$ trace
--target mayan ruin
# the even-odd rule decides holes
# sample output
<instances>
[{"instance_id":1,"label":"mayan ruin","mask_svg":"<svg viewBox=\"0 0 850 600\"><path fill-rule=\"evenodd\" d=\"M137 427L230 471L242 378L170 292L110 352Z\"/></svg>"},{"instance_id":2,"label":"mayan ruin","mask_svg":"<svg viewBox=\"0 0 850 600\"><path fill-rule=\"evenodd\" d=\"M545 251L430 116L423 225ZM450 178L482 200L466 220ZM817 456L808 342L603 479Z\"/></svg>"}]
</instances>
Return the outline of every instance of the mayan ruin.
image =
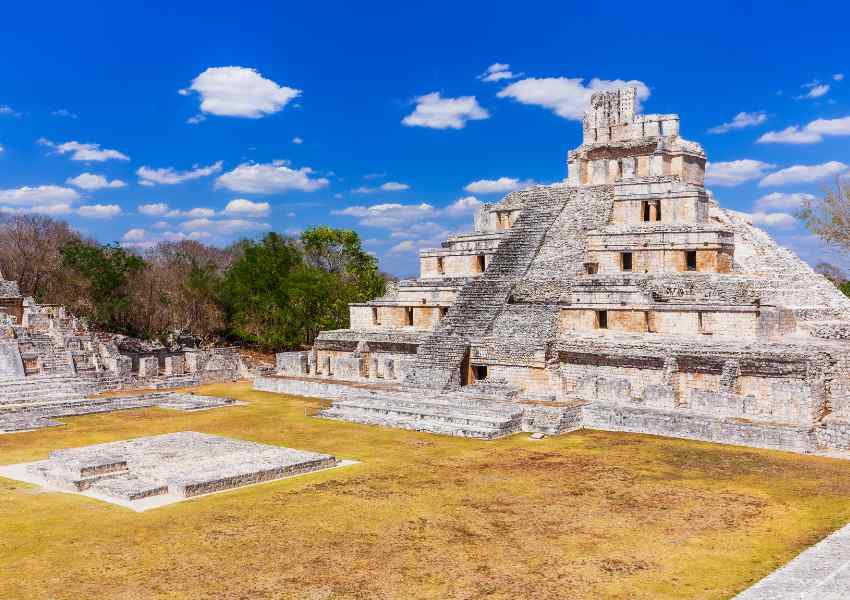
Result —
<instances>
[{"instance_id":1,"label":"mayan ruin","mask_svg":"<svg viewBox=\"0 0 850 600\"><path fill-rule=\"evenodd\" d=\"M850 63L850 4L838 2L569 3L397 2L111 3L49 2L5 5L0 30L0 328L0 600L850 600Z\"/></svg>"},{"instance_id":2,"label":"mayan ruin","mask_svg":"<svg viewBox=\"0 0 850 600\"><path fill-rule=\"evenodd\" d=\"M227 405L223 399L155 394L142 397L95 397L103 392L140 388L170 388L234 380L244 375L245 369L238 352L231 348L196 349L134 348L123 351L118 347L123 338L100 332L92 332L81 320L70 314L61 305L41 305L21 295L16 282L0 279L2 334L0 340L0 432L22 431L62 424L54 420L61 417L129 409L142 406L167 405L179 410L190 410Z\"/></svg>"},{"instance_id":3,"label":"mayan ruin","mask_svg":"<svg viewBox=\"0 0 850 600\"><path fill-rule=\"evenodd\" d=\"M278 376L257 378L256 389L324 397L334 400L322 417L489 439L521 431L560 434L583 428L644 433L810 453L850 450L850 388L847 381L850 301L829 282L751 223L743 214L722 208L703 186L707 156L699 144L681 138L678 114L638 115L635 87L595 93L582 122L583 143L567 156L568 176L564 183L514 192L476 212L473 232L459 234L420 254L421 277L402 281L384 297L351 306L351 329L321 332L311 351L278 354Z\"/></svg>"}]
</instances>

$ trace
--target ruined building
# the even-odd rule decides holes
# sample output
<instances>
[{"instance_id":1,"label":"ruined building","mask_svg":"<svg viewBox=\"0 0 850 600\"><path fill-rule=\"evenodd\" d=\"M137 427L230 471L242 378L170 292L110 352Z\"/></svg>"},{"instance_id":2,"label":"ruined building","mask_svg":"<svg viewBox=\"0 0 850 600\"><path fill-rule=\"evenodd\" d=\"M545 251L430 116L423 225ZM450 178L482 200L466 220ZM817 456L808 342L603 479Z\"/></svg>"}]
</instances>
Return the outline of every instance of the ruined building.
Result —
<instances>
[{"instance_id":1,"label":"ruined building","mask_svg":"<svg viewBox=\"0 0 850 600\"><path fill-rule=\"evenodd\" d=\"M26 430L55 424L50 418L137 407L138 401L128 402L123 399L92 399L92 395L105 391L133 388L159 388L185 386L233 379L241 375L242 365L238 352L231 348L206 350L196 349L169 350L165 349L138 349L132 352L122 350L117 342L120 336L93 332L79 319L69 314L61 305L41 305L21 295L16 281L5 280L0 274L0 432ZM148 400L148 405L160 405L164 402L159 397Z\"/></svg>"},{"instance_id":2,"label":"ruined building","mask_svg":"<svg viewBox=\"0 0 850 600\"><path fill-rule=\"evenodd\" d=\"M312 351L278 355L278 376L257 379L258 389L325 397L334 401L323 417L487 438L522 430L561 433L581 428L639 432L805 452L847 450L850 443L850 391L847 378L850 301L821 276L750 223L746 215L721 208L704 187L706 156L700 145L681 138L678 115L637 115L635 90L630 88L595 93L583 121L583 145L568 153L566 181L510 193L500 203L480 207L473 232L450 237L440 248L421 251L421 278L401 282L382 298L351 306L351 329L321 332Z\"/></svg>"}]
</instances>

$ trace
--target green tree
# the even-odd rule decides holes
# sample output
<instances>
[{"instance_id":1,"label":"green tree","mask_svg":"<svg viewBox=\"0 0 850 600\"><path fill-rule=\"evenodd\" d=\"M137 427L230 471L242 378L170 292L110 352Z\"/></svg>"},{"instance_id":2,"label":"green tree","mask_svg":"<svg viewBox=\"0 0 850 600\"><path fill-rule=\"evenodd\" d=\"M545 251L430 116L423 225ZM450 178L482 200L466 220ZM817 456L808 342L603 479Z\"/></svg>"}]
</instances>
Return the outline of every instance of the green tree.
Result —
<instances>
[{"instance_id":1,"label":"green tree","mask_svg":"<svg viewBox=\"0 0 850 600\"><path fill-rule=\"evenodd\" d=\"M145 269L146 263L142 258L125 250L116 244L103 246L77 240L73 240L63 246L61 252L63 266L72 272L77 286L81 287L84 293L76 295L82 299L79 306L72 307L77 313L87 317L97 326L108 330L132 334L136 334L131 315L132 305L129 283Z\"/></svg>"}]
</instances>

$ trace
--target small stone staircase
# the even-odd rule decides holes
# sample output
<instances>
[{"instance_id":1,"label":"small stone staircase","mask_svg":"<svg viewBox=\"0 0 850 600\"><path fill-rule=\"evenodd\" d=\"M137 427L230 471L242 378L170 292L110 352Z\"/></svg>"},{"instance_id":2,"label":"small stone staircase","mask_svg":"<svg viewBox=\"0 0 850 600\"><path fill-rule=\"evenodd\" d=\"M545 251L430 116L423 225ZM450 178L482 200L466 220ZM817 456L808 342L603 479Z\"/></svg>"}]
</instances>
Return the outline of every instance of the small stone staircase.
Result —
<instances>
[{"instance_id":1,"label":"small stone staircase","mask_svg":"<svg viewBox=\"0 0 850 600\"><path fill-rule=\"evenodd\" d=\"M517 405L468 394L453 393L438 395L426 395L417 390L377 393L355 393L335 401L331 407L318 413L319 417L373 425L379 425L453 436L490 440L517 433L521 430L523 410Z\"/></svg>"}]
</instances>

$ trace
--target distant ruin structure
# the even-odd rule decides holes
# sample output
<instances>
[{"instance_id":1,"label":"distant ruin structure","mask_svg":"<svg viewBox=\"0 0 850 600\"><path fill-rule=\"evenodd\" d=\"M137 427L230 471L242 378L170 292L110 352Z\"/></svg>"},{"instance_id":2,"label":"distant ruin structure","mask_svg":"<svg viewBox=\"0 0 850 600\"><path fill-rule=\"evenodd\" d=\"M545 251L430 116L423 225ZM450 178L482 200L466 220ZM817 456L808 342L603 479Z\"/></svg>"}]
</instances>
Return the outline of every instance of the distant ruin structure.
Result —
<instances>
[{"instance_id":1,"label":"distant ruin structure","mask_svg":"<svg viewBox=\"0 0 850 600\"><path fill-rule=\"evenodd\" d=\"M135 348L132 352L119 346L120 336L91 331L83 321L68 313L63 306L40 304L22 295L15 281L5 280L0 274L0 432L23 430L58 424L49 418L115 410L130 407L115 400L91 399L91 395L105 391L134 388L164 388L234 380L245 371L236 348L196 349Z\"/></svg>"},{"instance_id":2,"label":"distant ruin structure","mask_svg":"<svg viewBox=\"0 0 850 600\"><path fill-rule=\"evenodd\" d=\"M256 379L257 389L324 397L335 400L323 417L484 438L524 431L562 433L581 428L637 432L803 452L850 451L850 346L850 300L788 250L779 247L744 214L721 208L704 187L706 156L700 145L681 138L678 115L639 115L634 87L595 93L583 121L583 144L567 154L568 178L562 183L509 193L501 202L480 207L472 232L453 236L437 248L420 252L421 278L399 282L383 298L350 306L351 329L321 332L311 351L279 354L276 376Z\"/></svg>"}]
</instances>

